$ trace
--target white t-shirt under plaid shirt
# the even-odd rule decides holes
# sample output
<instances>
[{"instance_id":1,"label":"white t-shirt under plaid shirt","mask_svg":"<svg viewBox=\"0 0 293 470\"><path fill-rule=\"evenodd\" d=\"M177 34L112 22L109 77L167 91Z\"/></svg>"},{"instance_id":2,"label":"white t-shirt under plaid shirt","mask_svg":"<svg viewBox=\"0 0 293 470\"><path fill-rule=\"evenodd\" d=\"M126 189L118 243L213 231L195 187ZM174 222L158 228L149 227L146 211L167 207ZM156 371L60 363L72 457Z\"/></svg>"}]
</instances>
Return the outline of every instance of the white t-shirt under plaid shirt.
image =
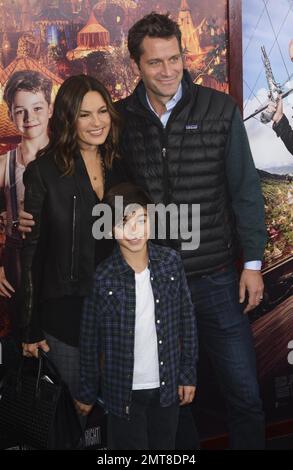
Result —
<instances>
[{"instance_id":1,"label":"white t-shirt under plaid shirt","mask_svg":"<svg viewBox=\"0 0 293 470\"><path fill-rule=\"evenodd\" d=\"M157 340L157 336L155 324L155 311L154 298L150 278L150 270L147 268L139 273L135 273L136 303L135 330L134 364L133 383L133 390L158 388L160 384Z\"/></svg>"}]
</instances>

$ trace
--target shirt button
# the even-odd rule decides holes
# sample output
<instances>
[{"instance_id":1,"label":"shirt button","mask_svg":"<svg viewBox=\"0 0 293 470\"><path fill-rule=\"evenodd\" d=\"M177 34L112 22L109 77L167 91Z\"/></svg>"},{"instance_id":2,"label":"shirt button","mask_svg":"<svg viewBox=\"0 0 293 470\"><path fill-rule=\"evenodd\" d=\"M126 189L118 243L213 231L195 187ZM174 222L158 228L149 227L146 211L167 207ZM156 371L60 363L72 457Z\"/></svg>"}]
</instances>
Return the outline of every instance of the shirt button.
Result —
<instances>
[{"instance_id":1,"label":"shirt button","mask_svg":"<svg viewBox=\"0 0 293 470\"><path fill-rule=\"evenodd\" d=\"M162 360L160 363L161 366L165 364L164 363Z\"/></svg>"},{"instance_id":2,"label":"shirt button","mask_svg":"<svg viewBox=\"0 0 293 470\"><path fill-rule=\"evenodd\" d=\"M111 291L110 290L108 294L111 295L114 293Z\"/></svg>"},{"instance_id":3,"label":"shirt button","mask_svg":"<svg viewBox=\"0 0 293 470\"><path fill-rule=\"evenodd\" d=\"M159 303L159 299L156 299L156 303Z\"/></svg>"},{"instance_id":4,"label":"shirt button","mask_svg":"<svg viewBox=\"0 0 293 470\"><path fill-rule=\"evenodd\" d=\"M159 344L162 344L162 340L159 340Z\"/></svg>"},{"instance_id":5,"label":"shirt button","mask_svg":"<svg viewBox=\"0 0 293 470\"><path fill-rule=\"evenodd\" d=\"M149 278L151 279L152 282L154 278L153 277Z\"/></svg>"},{"instance_id":6,"label":"shirt button","mask_svg":"<svg viewBox=\"0 0 293 470\"><path fill-rule=\"evenodd\" d=\"M160 324L160 320L158 318L157 323Z\"/></svg>"},{"instance_id":7,"label":"shirt button","mask_svg":"<svg viewBox=\"0 0 293 470\"><path fill-rule=\"evenodd\" d=\"M160 383L164 386L165 384L164 380L163 382Z\"/></svg>"},{"instance_id":8,"label":"shirt button","mask_svg":"<svg viewBox=\"0 0 293 470\"><path fill-rule=\"evenodd\" d=\"M173 276L170 278L172 282L173 280L174 282L174 277Z\"/></svg>"}]
</instances>

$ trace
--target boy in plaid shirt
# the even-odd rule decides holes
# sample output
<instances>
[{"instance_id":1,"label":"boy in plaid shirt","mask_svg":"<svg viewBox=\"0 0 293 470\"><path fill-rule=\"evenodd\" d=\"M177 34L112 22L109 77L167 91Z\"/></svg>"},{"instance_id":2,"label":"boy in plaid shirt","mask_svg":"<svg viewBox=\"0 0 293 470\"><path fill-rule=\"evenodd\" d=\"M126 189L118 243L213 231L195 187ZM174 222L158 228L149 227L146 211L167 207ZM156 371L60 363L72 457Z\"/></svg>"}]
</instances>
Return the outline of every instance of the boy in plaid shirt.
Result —
<instances>
[{"instance_id":1,"label":"boy in plaid shirt","mask_svg":"<svg viewBox=\"0 0 293 470\"><path fill-rule=\"evenodd\" d=\"M123 196L123 221L115 225L113 231L117 244L112 255L97 267L92 294L85 301L81 326L80 346L81 364L81 382L77 405L81 414L89 414L101 388L102 397L108 412L108 448L117 450L150 449L174 449L179 410L179 406L191 403L195 395L197 350L196 324L194 310L180 257L177 252L169 248L156 245L149 241L150 230L147 205L152 203L147 194L138 187L128 183L122 183L109 191L104 200L115 213L115 196Z\"/></svg>"}]
</instances>

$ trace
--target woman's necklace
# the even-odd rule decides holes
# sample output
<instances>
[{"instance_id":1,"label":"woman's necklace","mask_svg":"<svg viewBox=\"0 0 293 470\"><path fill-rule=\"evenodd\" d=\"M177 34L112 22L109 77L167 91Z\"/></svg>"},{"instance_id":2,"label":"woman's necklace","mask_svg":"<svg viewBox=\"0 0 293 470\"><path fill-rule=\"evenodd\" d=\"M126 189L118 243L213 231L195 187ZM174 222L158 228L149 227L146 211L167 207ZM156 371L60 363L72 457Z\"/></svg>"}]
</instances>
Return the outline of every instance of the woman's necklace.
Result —
<instances>
[{"instance_id":1,"label":"woman's necklace","mask_svg":"<svg viewBox=\"0 0 293 470\"><path fill-rule=\"evenodd\" d=\"M102 157L100 152L98 152L97 155L97 159L99 160L101 168L102 174L103 185L104 183L105 185L105 166L104 161ZM97 175L93 175L92 178L95 182L98 178L98 176Z\"/></svg>"}]
</instances>

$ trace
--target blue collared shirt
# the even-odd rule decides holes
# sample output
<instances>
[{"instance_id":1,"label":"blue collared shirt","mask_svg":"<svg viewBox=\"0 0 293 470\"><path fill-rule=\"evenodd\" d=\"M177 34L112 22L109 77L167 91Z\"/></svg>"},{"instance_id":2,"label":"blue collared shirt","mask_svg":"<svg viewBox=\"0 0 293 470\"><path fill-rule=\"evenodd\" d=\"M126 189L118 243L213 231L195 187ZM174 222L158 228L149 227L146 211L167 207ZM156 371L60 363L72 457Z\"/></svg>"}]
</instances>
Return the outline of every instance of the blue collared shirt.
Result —
<instances>
[{"instance_id":1,"label":"blue collared shirt","mask_svg":"<svg viewBox=\"0 0 293 470\"><path fill-rule=\"evenodd\" d=\"M135 287L135 273L125 261L117 245L112 255L98 266L95 274L92 294L85 300L81 323L80 350L80 392L77 398L84 403L91 404L96 401L101 384L102 398L108 411L122 417L128 417L131 403L134 363L135 319L136 304ZM149 262L150 276L155 303L155 323L157 335L160 379L160 401L162 406L169 406L178 400L178 385L196 385L197 338L194 309L180 256L177 252L169 248L155 245L149 241ZM100 363L102 357L103 367Z\"/></svg>"},{"instance_id":2,"label":"blue collared shirt","mask_svg":"<svg viewBox=\"0 0 293 470\"><path fill-rule=\"evenodd\" d=\"M166 110L161 116L158 115L151 104L147 94L146 93L146 98L148 105L153 112L158 116L162 123L165 128L166 126L169 118L172 112L172 111L176 105L180 100L182 97L182 85L180 82L180 84L177 91L173 97L165 104Z\"/></svg>"}]
</instances>

